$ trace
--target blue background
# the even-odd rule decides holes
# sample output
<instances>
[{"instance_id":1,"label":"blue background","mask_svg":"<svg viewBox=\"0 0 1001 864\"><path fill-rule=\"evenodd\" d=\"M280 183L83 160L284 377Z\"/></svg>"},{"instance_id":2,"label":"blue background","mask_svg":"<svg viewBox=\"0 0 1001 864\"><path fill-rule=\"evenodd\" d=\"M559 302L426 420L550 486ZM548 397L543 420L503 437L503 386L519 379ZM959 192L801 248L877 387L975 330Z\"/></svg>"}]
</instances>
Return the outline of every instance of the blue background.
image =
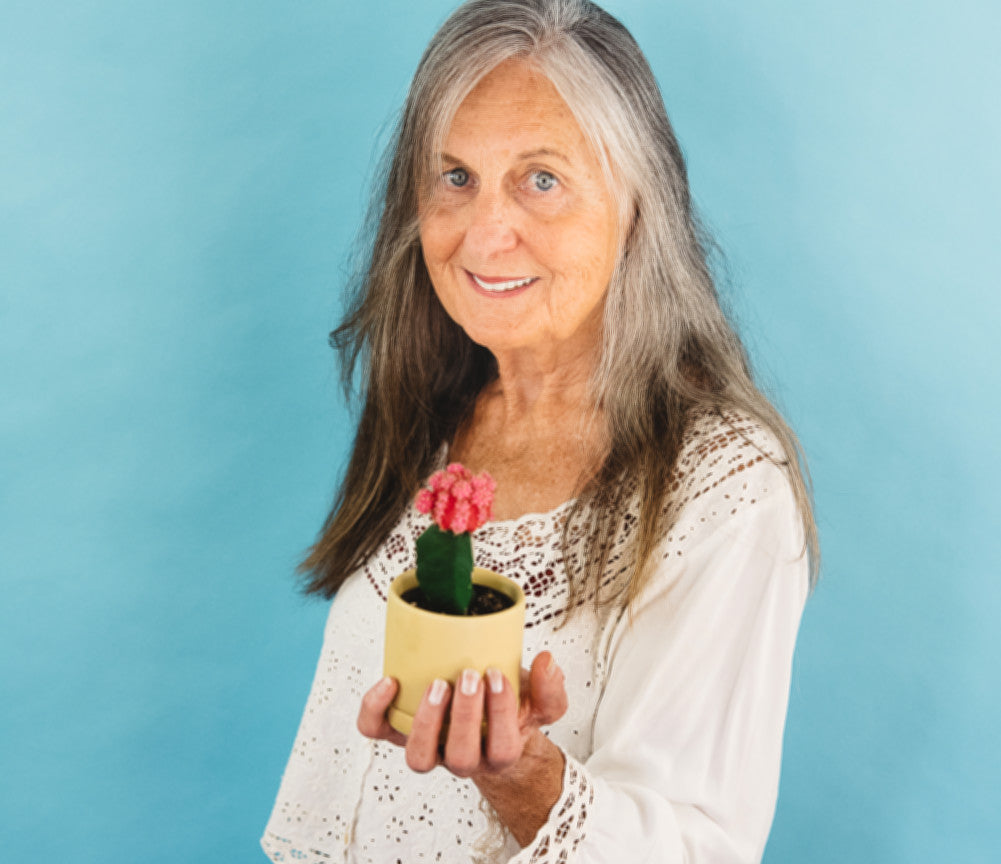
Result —
<instances>
[{"instance_id":1,"label":"blue background","mask_svg":"<svg viewBox=\"0 0 1001 864\"><path fill-rule=\"evenodd\" d=\"M324 516L352 432L324 335L337 318L346 257L365 201L375 153L425 43L451 7L451 2L197 2L193 0L0 1L0 673L0 857L7 861L144 862L253 861L313 672L326 608L296 595L291 570ZM607 6L633 30L652 62L689 161L694 194L729 256L733 300L763 381L798 429L811 459L825 556L824 577L804 616L791 700L781 797L766 862L996 862L1001 851L999 504L998 285L1001 6L993 0L796 2L792 0L616 0Z\"/></svg>"}]
</instances>

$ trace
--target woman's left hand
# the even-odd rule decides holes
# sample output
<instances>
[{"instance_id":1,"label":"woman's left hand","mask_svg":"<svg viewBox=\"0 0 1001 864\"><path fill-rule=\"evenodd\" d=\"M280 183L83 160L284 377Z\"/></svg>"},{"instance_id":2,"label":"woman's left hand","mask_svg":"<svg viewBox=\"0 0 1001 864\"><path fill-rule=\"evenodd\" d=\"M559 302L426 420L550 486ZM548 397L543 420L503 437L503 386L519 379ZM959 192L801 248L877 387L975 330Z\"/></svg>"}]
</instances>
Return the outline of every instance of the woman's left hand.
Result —
<instances>
[{"instance_id":1,"label":"woman's left hand","mask_svg":"<svg viewBox=\"0 0 1001 864\"><path fill-rule=\"evenodd\" d=\"M508 680L496 669L488 669L485 677L473 670L466 670L460 677L454 691L441 679L430 684L414 717L411 733L406 737L392 728L385 717L399 687L394 679L384 678L364 695L357 721L358 729L366 737L385 740L406 748L406 763L413 771L426 772L440 764L458 777L472 778L522 846L531 840L562 791L563 753L542 734L541 727L555 722L566 712L568 705L563 674L549 651L537 655L530 670L522 670L520 704ZM447 716L448 729L443 749L439 745L440 733ZM486 717L486 737L482 736L482 722Z\"/></svg>"}]
</instances>

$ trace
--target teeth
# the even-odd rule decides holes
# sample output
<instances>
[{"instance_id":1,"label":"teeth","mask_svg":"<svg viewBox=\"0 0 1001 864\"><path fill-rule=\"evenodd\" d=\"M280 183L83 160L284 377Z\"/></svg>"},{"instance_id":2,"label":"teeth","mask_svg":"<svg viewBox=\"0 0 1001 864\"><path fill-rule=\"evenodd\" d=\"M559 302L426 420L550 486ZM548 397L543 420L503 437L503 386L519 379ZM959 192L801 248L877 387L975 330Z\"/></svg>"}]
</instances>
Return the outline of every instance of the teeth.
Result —
<instances>
[{"instance_id":1,"label":"teeth","mask_svg":"<svg viewBox=\"0 0 1001 864\"><path fill-rule=\"evenodd\" d=\"M508 291L525 286L534 280L534 277L527 277L522 279L505 281L506 282L488 283L484 282L476 276L471 274L476 284L485 290L498 293Z\"/></svg>"}]
</instances>

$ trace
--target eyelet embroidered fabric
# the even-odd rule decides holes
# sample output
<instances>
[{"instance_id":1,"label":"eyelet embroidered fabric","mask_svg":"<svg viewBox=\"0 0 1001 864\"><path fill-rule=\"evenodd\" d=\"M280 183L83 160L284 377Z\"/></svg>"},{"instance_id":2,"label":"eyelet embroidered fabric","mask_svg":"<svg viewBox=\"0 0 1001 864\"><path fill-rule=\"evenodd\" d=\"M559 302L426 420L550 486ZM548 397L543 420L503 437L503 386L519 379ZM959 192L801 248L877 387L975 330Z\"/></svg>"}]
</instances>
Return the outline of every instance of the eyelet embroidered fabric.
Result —
<instances>
[{"instance_id":1,"label":"eyelet embroidered fabric","mask_svg":"<svg viewBox=\"0 0 1001 864\"><path fill-rule=\"evenodd\" d=\"M587 834L590 811L595 801L594 781L585 764L592 751L593 726L615 644L625 626L623 613L600 615L586 607L558 629L568 595L559 540L569 502L552 511L486 525L473 535L476 563L516 579L526 592L525 666L542 650L551 650L565 673L570 708L565 716L545 732L566 756L562 794L530 846L520 849L470 781L458 779L441 768L421 776L407 769L400 748L366 739L356 731L355 720L362 694L380 678L386 591L394 576L414 565L414 542L429 521L410 507L372 560L346 581L332 603L317 671L262 845L270 860L284 862L383 864L419 862L516 862L520 864L568 863ZM672 495L678 517L659 549L660 566L654 580L668 583L684 569L685 556L720 524L762 499L781 472L774 468L775 442L758 424L738 415L707 412L693 418L678 462ZM626 559L624 534L613 553L611 572Z\"/></svg>"}]
</instances>

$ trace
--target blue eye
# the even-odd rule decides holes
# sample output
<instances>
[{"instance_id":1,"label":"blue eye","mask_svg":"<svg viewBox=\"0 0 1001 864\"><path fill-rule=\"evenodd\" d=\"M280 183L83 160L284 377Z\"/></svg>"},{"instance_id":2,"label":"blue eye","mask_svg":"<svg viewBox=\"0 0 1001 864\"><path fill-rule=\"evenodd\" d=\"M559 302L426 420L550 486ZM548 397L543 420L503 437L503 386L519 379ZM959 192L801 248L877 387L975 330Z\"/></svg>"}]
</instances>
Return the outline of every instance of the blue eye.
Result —
<instances>
[{"instance_id":1,"label":"blue eye","mask_svg":"<svg viewBox=\"0 0 1001 864\"><path fill-rule=\"evenodd\" d=\"M469 177L468 172L464 169L460 168L456 168L445 172L443 176L448 183L455 187L463 187L468 183Z\"/></svg>"},{"instance_id":2,"label":"blue eye","mask_svg":"<svg viewBox=\"0 0 1001 864\"><path fill-rule=\"evenodd\" d=\"M552 190L559 182L554 175L545 171L537 171L532 174L532 182L536 189L543 192Z\"/></svg>"}]
</instances>

